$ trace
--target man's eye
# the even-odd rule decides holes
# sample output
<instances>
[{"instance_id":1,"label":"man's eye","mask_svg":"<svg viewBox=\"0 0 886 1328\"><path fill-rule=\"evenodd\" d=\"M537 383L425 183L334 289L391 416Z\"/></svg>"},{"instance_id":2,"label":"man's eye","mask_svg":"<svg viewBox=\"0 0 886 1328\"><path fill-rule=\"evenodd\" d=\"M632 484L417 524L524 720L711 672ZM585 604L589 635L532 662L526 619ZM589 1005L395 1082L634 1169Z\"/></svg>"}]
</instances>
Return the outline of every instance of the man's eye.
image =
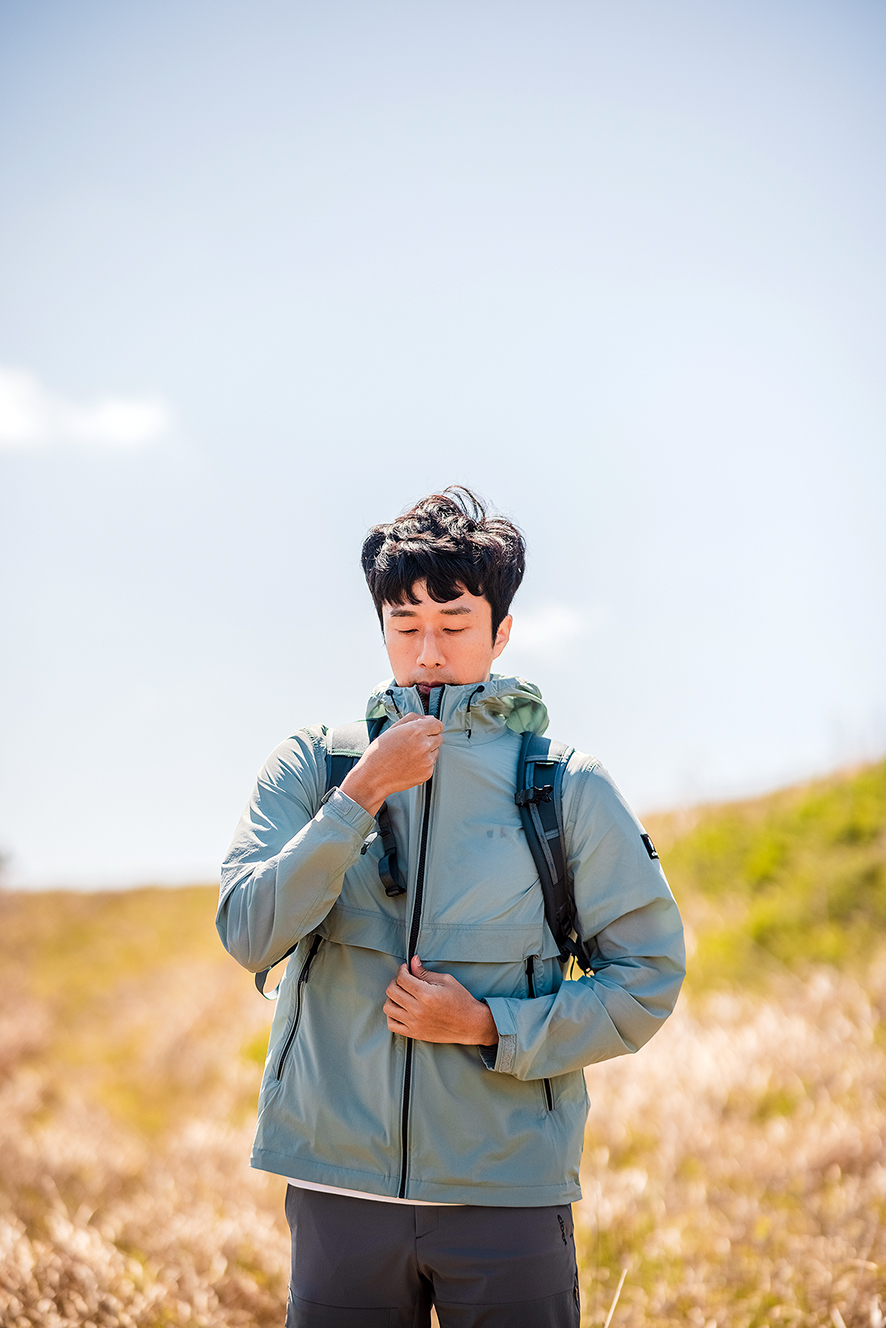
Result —
<instances>
[{"instance_id":1,"label":"man's eye","mask_svg":"<svg viewBox=\"0 0 886 1328\"><path fill-rule=\"evenodd\" d=\"M459 634L467 629L463 628L445 628L444 631L447 634Z\"/></svg>"}]
</instances>

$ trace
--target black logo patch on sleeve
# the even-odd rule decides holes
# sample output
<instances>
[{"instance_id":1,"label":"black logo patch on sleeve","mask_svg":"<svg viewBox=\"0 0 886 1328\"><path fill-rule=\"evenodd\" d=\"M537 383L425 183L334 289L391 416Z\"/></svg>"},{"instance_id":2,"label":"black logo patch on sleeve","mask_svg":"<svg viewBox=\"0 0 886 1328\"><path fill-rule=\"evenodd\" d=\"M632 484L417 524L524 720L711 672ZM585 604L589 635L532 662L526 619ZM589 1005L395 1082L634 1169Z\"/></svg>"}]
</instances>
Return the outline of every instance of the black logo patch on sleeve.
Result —
<instances>
[{"instance_id":1,"label":"black logo patch on sleeve","mask_svg":"<svg viewBox=\"0 0 886 1328\"><path fill-rule=\"evenodd\" d=\"M653 842L648 834L644 833L641 836L642 841L646 849L650 859L658 860L659 856Z\"/></svg>"}]
</instances>

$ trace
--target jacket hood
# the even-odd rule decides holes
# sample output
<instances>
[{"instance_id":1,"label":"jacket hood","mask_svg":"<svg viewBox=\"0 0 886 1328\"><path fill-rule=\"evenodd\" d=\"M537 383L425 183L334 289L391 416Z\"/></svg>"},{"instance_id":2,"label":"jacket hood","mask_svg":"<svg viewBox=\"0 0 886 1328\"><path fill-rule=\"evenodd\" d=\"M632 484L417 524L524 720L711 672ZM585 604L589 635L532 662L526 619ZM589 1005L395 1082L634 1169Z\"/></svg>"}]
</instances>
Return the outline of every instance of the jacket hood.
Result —
<instances>
[{"instance_id":1,"label":"jacket hood","mask_svg":"<svg viewBox=\"0 0 886 1328\"><path fill-rule=\"evenodd\" d=\"M491 739L506 728L518 733L529 731L540 734L544 733L548 725L547 710L538 687L522 678L492 674L487 682L472 684L445 684L440 715L446 735L461 735L474 742ZM392 721L408 713L424 714L424 707L417 686L401 687L390 679L379 684L370 696L365 717L370 720L385 716Z\"/></svg>"}]
</instances>

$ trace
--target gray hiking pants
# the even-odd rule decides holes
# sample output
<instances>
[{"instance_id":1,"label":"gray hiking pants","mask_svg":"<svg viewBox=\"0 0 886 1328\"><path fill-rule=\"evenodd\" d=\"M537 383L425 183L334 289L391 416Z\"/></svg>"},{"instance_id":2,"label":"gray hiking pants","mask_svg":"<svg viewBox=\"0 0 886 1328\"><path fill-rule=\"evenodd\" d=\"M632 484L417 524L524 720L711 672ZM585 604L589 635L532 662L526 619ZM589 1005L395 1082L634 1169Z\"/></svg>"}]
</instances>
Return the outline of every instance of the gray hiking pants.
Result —
<instances>
[{"instance_id":1,"label":"gray hiking pants","mask_svg":"<svg viewBox=\"0 0 886 1328\"><path fill-rule=\"evenodd\" d=\"M432 1303L442 1328L579 1328L580 1310L571 1207L511 1208L471 1206L405 1206L287 1187L286 1212L292 1235L292 1268L286 1328L428 1328Z\"/></svg>"}]
</instances>

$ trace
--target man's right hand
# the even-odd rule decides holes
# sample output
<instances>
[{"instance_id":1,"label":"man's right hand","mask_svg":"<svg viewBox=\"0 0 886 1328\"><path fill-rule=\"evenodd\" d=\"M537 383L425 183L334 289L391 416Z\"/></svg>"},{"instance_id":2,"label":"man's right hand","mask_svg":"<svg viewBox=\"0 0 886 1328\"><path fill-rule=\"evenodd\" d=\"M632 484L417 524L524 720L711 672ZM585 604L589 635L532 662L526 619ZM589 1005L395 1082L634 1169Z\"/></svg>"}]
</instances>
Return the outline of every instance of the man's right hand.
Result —
<instances>
[{"instance_id":1,"label":"man's right hand","mask_svg":"<svg viewBox=\"0 0 886 1328\"><path fill-rule=\"evenodd\" d=\"M341 784L341 791L374 816L389 795L425 783L431 778L442 741L443 723L434 717L411 714L399 719L373 741Z\"/></svg>"}]
</instances>

